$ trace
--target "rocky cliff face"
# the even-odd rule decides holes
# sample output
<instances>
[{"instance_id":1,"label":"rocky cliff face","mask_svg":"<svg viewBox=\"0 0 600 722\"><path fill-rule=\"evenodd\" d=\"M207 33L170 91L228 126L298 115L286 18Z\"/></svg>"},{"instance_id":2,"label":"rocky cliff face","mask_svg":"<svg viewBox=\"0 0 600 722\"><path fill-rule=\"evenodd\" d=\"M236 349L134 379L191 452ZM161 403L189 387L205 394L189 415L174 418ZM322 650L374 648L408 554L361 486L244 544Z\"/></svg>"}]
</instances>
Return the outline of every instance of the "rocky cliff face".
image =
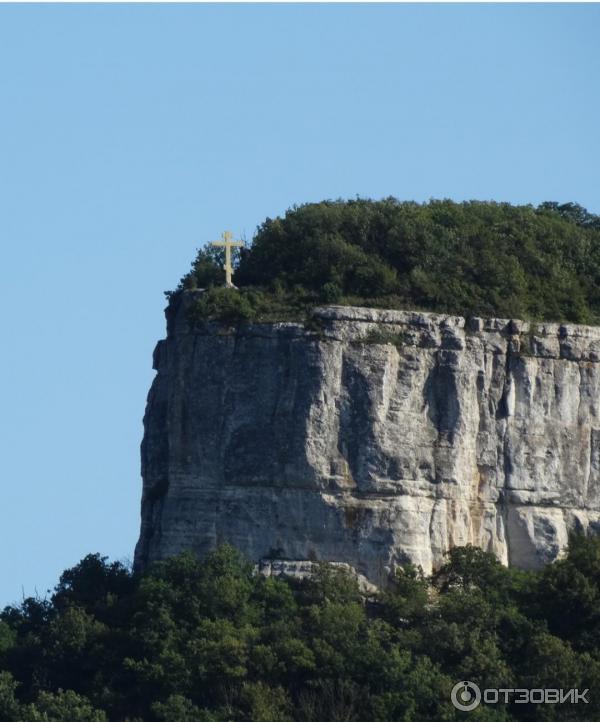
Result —
<instances>
[{"instance_id":1,"label":"rocky cliff face","mask_svg":"<svg viewBox=\"0 0 600 722\"><path fill-rule=\"evenodd\" d=\"M219 326L189 328L186 311L195 294L187 291L169 313L168 338L157 345L154 361L157 374L148 398L142 454L143 489L141 533L134 558L138 567L188 548L202 554L221 542L230 542L255 560L325 560L348 563L374 584L384 584L396 564L409 560L431 572L452 546L472 543L494 553L505 563L534 568L558 556L571 527L592 531L600 527L600 328L474 319L424 313L337 307L317 309L309 331L301 324L253 325L235 332Z\"/></svg>"}]
</instances>

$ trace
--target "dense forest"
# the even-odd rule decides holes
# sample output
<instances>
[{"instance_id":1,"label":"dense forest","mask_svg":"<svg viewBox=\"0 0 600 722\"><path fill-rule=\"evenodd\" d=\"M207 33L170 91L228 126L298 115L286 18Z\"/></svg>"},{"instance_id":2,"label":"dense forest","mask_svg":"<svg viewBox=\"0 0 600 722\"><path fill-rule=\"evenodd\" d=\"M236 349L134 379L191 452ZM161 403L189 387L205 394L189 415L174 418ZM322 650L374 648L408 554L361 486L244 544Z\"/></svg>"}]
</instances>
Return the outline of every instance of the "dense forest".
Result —
<instances>
[{"instance_id":1,"label":"dense forest","mask_svg":"<svg viewBox=\"0 0 600 722\"><path fill-rule=\"evenodd\" d=\"M369 598L361 595L354 578L324 564L312 580L296 581L261 577L233 548L223 546L201 561L188 553L154 565L141 575L92 554L64 573L49 599L28 598L0 614L0 722L409 722L453 720L600 720L600 539L572 536L567 556L534 573L505 568L492 556L472 547L455 548L444 565L431 579L409 565L399 571L392 589ZM450 701L451 688L460 680L472 680L483 688L589 688L589 704L482 704L469 714L455 710Z\"/></svg>"},{"instance_id":2,"label":"dense forest","mask_svg":"<svg viewBox=\"0 0 600 722\"><path fill-rule=\"evenodd\" d=\"M574 203L545 202L539 206L514 206L506 203L434 201L423 204L387 199L379 201L364 200L330 201L293 207L281 218L267 219L257 230L251 244L237 253L234 280L240 292L223 289L222 250L208 245L200 251L177 289L207 288L196 309L197 317L233 321L299 318L314 304L335 303L393 308L412 308L458 314L591 323L600 323L600 218Z\"/></svg>"}]
</instances>

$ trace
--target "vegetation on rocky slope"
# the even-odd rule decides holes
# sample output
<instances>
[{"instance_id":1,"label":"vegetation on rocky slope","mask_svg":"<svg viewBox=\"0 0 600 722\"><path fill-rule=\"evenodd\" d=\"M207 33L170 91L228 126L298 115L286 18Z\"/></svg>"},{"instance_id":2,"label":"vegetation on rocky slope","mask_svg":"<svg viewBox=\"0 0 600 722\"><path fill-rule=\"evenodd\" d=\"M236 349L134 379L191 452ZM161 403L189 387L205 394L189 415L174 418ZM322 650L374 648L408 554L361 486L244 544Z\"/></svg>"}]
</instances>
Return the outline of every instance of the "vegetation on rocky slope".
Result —
<instances>
[{"instance_id":1,"label":"vegetation on rocky slope","mask_svg":"<svg viewBox=\"0 0 600 722\"><path fill-rule=\"evenodd\" d=\"M215 318L228 321L271 320L300 317L306 309L319 303L336 303L393 308L413 308L458 314L594 323L600 322L600 219L576 204L545 203L538 206L514 206L507 203L434 201L423 204L388 199L382 200L327 201L294 207L281 218L267 219L257 230L251 246L236 253L234 281L240 292L222 288L222 249L203 247L177 289L203 287L210 290L199 303L196 318Z\"/></svg>"},{"instance_id":2,"label":"vegetation on rocky slope","mask_svg":"<svg viewBox=\"0 0 600 722\"><path fill-rule=\"evenodd\" d=\"M386 722L464 719L449 701L452 688L459 680L472 680L482 688L589 688L589 704L481 705L470 720L600 720L600 539L573 537L567 557L536 573L504 568L494 557L472 547L456 548L442 569L429 580L409 565L398 575L395 589L368 600L361 596L352 577L324 566L315 579L302 582L260 577L232 548L222 547L201 562L188 553L156 565L142 575L132 575L126 567L92 554L64 573L49 600L30 598L0 614L0 721L5 722L327 722Z\"/></svg>"}]
</instances>

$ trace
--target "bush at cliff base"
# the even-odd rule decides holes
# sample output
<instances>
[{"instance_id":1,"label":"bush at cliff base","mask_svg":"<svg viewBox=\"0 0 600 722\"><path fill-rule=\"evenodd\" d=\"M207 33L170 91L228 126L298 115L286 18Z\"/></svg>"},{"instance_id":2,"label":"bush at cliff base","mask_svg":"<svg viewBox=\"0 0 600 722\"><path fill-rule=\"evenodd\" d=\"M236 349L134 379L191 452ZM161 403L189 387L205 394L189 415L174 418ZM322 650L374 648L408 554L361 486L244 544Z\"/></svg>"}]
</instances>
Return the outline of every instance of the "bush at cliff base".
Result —
<instances>
[{"instance_id":1,"label":"bush at cliff base","mask_svg":"<svg viewBox=\"0 0 600 722\"><path fill-rule=\"evenodd\" d=\"M229 546L219 548L202 561L187 553L158 564L139 575L98 555L90 555L64 573L49 599L28 598L0 614L0 721L5 722L182 722L189 721L316 722L338 720L373 722L464 719L464 713L453 708L449 695L456 681L471 680L483 688L529 688L590 689L588 705L481 705L471 718L481 720L600 720L600 539L573 536L567 556L536 573L504 568L494 557L471 546L452 550L444 567L429 579L411 565L400 570L391 589L367 599L360 594L354 577L322 564L314 578L302 582L256 576L251 565Z\"/></svg>"}]
</instances>

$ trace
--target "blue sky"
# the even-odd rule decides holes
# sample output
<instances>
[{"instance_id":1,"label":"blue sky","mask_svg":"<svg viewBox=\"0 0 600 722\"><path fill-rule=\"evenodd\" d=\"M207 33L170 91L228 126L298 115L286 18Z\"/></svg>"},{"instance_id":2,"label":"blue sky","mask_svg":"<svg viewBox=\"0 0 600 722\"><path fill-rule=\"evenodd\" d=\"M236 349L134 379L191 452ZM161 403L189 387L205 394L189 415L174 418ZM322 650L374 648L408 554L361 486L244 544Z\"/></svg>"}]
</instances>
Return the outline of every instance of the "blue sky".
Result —
<instances>
[{"instance_id":1,"label":"blue sky","mask_svg":"<svg viewBox=\"0 0 600 722\"><path fill-rule=\"evenodd\" d=\"M155 342L164 335L163 291L175 286L199 247L227 228L250 239L258 223L296 203L337 197L492 199L519 203L573 200L600 214L600 5L1 5L0 12L0 302L3 338L0 367L0 606L53 586L62 570L96 550L114 559L132 557L139 521L139 447L146 393L153 377L151 354Z\"/></svg>"}]
</instances>

